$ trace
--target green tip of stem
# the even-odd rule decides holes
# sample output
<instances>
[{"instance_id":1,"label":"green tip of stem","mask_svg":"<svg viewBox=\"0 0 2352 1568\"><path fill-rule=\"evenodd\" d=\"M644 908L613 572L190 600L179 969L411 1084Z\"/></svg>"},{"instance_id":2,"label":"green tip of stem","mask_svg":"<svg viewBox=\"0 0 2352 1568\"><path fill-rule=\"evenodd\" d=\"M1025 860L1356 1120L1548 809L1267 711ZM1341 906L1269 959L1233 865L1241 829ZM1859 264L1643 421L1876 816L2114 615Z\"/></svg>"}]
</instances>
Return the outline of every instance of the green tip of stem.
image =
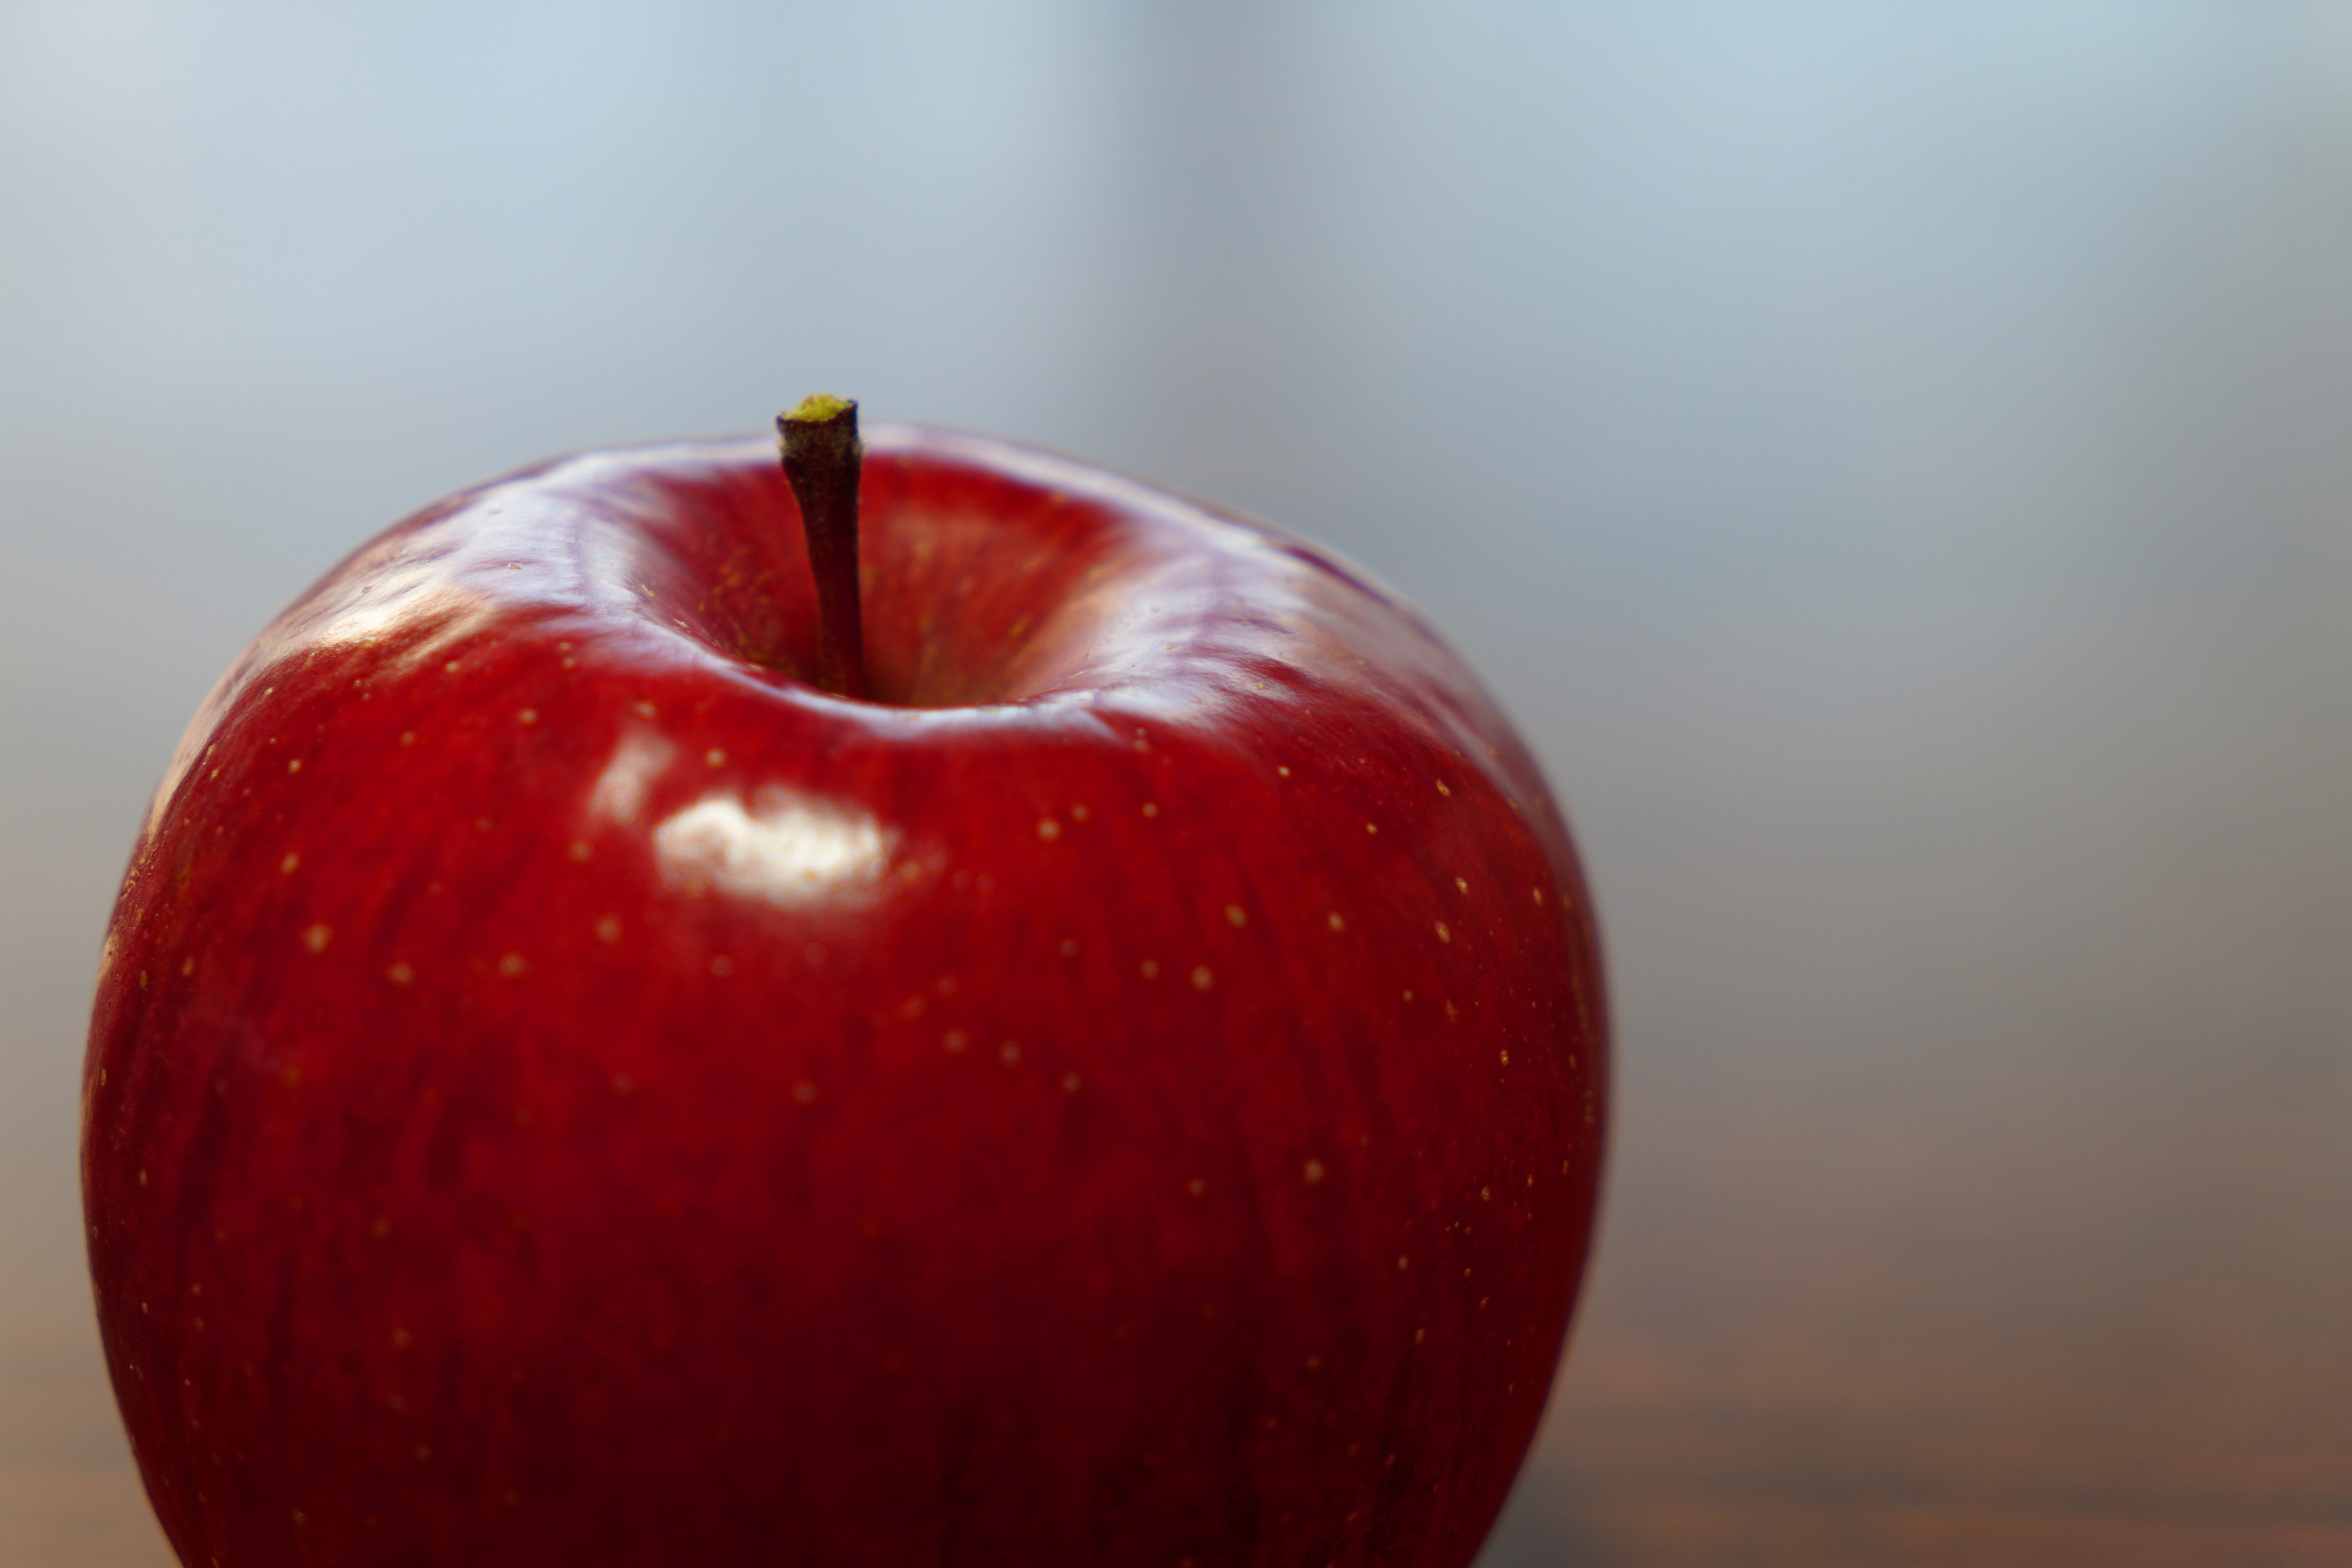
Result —
<instances>
[{"instance_id":1,"label":"green tip of stem","mask_svg":"<svg viewBox=\"0 0 2352 1568\"><path fill-rule=\"evenodd\" d=\"M829 421L856 406L854 401L822 393L814 393L782 416L785 421L796 423L820 423Z\"/></svg>"}]
</instances>

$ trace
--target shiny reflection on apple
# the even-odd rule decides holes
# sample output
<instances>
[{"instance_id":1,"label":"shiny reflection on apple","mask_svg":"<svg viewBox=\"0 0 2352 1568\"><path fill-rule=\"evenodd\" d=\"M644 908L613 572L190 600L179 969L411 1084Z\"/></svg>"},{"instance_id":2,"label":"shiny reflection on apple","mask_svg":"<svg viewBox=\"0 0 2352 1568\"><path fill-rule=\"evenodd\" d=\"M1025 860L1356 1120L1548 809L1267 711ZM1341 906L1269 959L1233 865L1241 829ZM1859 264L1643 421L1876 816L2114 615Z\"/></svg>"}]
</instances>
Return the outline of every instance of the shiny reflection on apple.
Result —
<instances>
[{"instance_id":1,"label":"shiny reflection on apple","mask_svg":"<svg viewBox=\"0 0 2352 1568\"><path fill-rule=\"evenodd\" d=\"M635 824L641 813L649 786L677 755L677 748L656 732L642 731L624 735L589 792L589 814L624 826Z\"/></svg>"},{"instance_id":2,"label":"shiny reflection on apple","mask_svg":"<svg viewBox=\"0 0 2352 1568\"><path fill-rule=\"evenodd\" d=\"M789 910L857 900L877 889L897 837L867 814L772 784L758 790L750 808L732 792L709 795L664 819L655 829L651 838L665 878L674 887L697 893L718 890Z\"/></svg>"}]
</instances>

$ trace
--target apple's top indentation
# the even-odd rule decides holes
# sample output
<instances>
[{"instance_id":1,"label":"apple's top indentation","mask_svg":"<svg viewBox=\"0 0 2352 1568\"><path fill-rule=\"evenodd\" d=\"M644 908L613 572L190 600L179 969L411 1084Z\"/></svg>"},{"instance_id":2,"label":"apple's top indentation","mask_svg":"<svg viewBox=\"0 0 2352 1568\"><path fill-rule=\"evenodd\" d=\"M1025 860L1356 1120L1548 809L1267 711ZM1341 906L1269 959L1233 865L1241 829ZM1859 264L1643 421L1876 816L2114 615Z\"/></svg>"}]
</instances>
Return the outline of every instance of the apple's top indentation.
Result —
<instances>
[{"instance_id":1,"label":"apple's top indentation","mask_svg":"<svg viewBox=\"0 0 2352 1568\"><path fill-rule=\"evenodd\" d=\"M1340 693L1415 719L1447 752L1489 764L1539 836L1565 847L1538 771L1487 698L1436 635L1365 574L1276 531L1042 450L919 426L877 423L864 433L860 560L865 697L842 696L821 687L818 597L793 495L766 437L665 444L562 457L451 497L385 531L339 564L251 647L197 715L187 738L208 737L288 663L345 657L367 667L370 682L442 680L454 701L493 665L536 693L514 700L558 734L578 722L522 666L578 684L614 659L746 689L807 712L896 710L905 724L1097 723L1123 734L1139 720L1209 731L1246 708L1310 715ZM596 796L609 820L634 813L655 744L693 745L661 723L593 726L608 748L621 728L646 730ZM165 797L201 758L184 748L165 780ZM1346 766L1343 736L1310 742Z\"/></svg>"}]
</instances>

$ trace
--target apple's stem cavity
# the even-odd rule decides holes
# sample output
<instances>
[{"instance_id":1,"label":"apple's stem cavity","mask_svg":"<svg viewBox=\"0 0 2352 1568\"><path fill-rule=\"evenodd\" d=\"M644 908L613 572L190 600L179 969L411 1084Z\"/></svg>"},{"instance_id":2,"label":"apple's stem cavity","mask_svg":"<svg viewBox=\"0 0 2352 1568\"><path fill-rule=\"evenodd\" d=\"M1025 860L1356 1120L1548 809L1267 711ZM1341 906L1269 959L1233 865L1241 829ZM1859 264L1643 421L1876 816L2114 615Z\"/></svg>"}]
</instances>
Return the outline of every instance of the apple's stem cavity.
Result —
<instances>
[{"instance_id":1,"label":"apple's stem cavity","mask_svg":"<svg viewBox=\"0 0 2352 1568\"><path fill-rule=\"evenodd\" d=\"M855 401L815 393L778 418L783 471L799 506L821 618L817 683L826 689L851 698L866 697L858 546L859 485L862 457Z\"/></svg>"}]
</instances>

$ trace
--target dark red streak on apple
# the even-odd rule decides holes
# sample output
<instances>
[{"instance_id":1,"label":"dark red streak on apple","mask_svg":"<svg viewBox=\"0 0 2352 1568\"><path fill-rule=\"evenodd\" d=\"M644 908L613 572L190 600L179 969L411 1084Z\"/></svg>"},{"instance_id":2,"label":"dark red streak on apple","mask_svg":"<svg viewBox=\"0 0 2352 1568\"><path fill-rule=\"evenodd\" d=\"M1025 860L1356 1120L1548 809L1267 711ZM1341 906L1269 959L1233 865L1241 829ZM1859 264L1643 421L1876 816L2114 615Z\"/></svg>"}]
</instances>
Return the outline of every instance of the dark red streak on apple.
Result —
<instances>
[{"instance_id":1,"label":"dark red streak on apple","mask_svg":"<svg viewBox=\"0 0 2352 1568\"><path fill-rule=\"evenodd\" d=\"M110 928L85 1086L84 1182L101 1329L150 1495L184 1562L237 1563L1311 1563L1463 1568L1490 1525L1540 1415L1590 1240L1606 1106L1606 1025L1593 921L1569 838L1532 762L1455 657L1379 588L1281 534L1047 454L937 430L876 426L864 461L866 702L824 692L817 584L785 526L794 508L764 438L566 458L449 499L364 545L279 618L207 699L160 791Z\"/></svg>"}]
</instances>

